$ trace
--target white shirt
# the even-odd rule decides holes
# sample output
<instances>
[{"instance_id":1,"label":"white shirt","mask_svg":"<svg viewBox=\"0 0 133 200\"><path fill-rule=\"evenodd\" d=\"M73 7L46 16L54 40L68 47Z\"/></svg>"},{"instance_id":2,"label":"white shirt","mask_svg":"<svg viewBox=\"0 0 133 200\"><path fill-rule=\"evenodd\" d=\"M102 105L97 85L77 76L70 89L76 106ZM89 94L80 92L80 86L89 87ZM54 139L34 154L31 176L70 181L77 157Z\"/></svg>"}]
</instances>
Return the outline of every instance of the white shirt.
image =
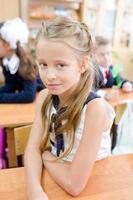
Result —
<instances>
[{"instance_id":1,"label":"white shirt","mask_svg":"<svg viewBox=\"0 0 133 200\"><path fill-rule=\"evenodd\" d=\"M104 79L104 84L108 83L107 82L106 74L105 71L109 69L105 68L101 67L103 66L99 66L100 69L103 75Z\"/></svg>"},{"instance_id":2,"label":"white shirt","mask_svg":"<svg viewBox=\"0 0 133 200\"><path fill-rule=\"evenodd\" d=\"M115 115L114 109L112 108L110 104L109 104L104 100L108 115L109 115L110 123L108 130L107 130L103 132L102 137L100 148L98 152L96 160L99 160L109 156L111 156L111 141L110 130L112 126ZM82 137L84 125L86 109L88 107L85 105L83 109L81 114L81 118L78 126L75 132L75 138L73 147L71 151L68 155L63 158L63 160L68 161L72 161L75 154L78 148ZM55 146L51 145L51 150L52 154L56 156L57 149L55 144ZM54 137L53 133L50 133L50 139L55 142L55 135ZM56 110L53 105L52 107L50 116L51 115L54 113L56 113ZM68 137L64 136L64 140L65 148L67 148L67 138Z\"/></svg>"}]
</instances>

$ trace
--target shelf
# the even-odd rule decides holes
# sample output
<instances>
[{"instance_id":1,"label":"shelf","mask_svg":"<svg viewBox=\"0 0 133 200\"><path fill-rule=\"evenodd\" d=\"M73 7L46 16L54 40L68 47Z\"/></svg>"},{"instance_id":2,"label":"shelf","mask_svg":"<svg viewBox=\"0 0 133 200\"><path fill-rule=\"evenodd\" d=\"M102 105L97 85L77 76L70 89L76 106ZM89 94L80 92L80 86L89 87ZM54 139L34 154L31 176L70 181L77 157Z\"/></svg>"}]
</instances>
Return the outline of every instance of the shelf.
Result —
<instances>
[{"instance_id":1,"label":"shelf","mask_svg":"<svg viewBox=\"0 0 133 200\"><path fill-rule=\"evenodd\" d=\"M62 0L58 1L37 1L33 0L35 1L31 0L33 1L29 1L28 7L30 12L33 8L34 9L41 7L47 6L56 7L63 7L69 9L78 10L80 6L81 1L82 2L81 0L79 1L71 1L73 0L67 1L60 1Z\"/></svg>"},{"instance_id":2,"label":"shelf","mask_svg":"<svg viewBox=\"0 0 133 200\"><path fill-rule=\"evenodd\" d=\"M74 18L86 23L90 28L92 32L96 35L106 35L112 42L114 46L121 46L121 41L123 42L128 34L125 32L130 32L130 43L133 43L133 36L132 32L133 29L130 22L133 18L133 5L132 0L129 2L125 0L111 0L113 1L105 0L28 0L20 0L22 5L23 10L22 17L28 24L30 29L38 29L40 26L42 20L52 19L56 16L60 15L65 16L71 16Z\"/></svg>"},{"instance_id":3,"label":"shelf","mask_svg":"<svg viewBox=\"0 0 133 200\"><path fill-rule=\"evenodd\" d=\"M27 3L27 16L25 17L27 22L28 22L29 28L38 28L39 26L39 22L42 20L52 19L55 17L60 15L65 16L70 16L76 19L77 20L81 21L82 14L83 10L82 8L84 1L85 0L44 0L46 1L40 0L29 0ZM21 1L23 5L23 0L21 0Z\"/></svg>"}]
</instances>

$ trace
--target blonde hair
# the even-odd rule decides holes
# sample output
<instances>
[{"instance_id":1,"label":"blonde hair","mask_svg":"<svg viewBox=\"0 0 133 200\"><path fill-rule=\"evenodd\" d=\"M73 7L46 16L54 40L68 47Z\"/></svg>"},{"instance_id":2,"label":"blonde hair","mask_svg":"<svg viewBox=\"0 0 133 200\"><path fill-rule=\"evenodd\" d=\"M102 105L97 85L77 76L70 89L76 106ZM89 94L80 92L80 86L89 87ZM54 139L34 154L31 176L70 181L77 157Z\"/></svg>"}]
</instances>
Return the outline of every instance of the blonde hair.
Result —
<instances>
[{"instance_id":1,"label":"blonde hair","mask_svg":"<svg viewBox=\"0 0 133 200\"><path fill-rule=\"evenodd\" d=\"M63 105L59 105L58 111L66 105L67 105L67 108L60 114L55 123L55 132L56 138L61 132L62 134L67 133L69 139L69 143L68 147L62 154L59 158L61 158L65 156L70 152L72 148L74 143L75 133L76 128L80 119L80 117L83 107L88 95L89 94L92 87L93 81L93 68L91 64L92 63L88 63L88 68L82 75L81 73L81 78L76 89L66 101ZM66 17L58 17L51 21L44 22L42 28L38 36L38 40L43 38L48 39L54 39L65 42L70 46L81 56L78 57L83 57L83 56L91 54L93 45L93 40L89 30L87 26L83 23L78 22ZM49 126L50 116L48 116L48 112L52 104L52 95L49 94L43 104L42 109L42 117L44 124L44 136L41 143L40 148L42 152L46 149L46 146L49 139ZM62 124L62 126L59 125ZM63 125L62 123L63 120Z\"/></svg>"}]
</instances>

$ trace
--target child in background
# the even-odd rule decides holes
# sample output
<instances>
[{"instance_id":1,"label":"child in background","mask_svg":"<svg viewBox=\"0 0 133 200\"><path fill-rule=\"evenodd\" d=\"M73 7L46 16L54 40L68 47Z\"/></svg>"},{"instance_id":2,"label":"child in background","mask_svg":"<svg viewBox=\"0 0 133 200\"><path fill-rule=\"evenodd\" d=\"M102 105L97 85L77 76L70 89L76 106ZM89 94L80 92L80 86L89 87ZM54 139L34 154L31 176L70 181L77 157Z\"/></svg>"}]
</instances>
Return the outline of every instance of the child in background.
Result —
<instances>
[{"instance_id":1,"label":"child in background","mask_svg":"<svg viewBox=\"0 0 133 200\"><path fill-rule=\"evenodd\" d=\"M93 42L90 32L85 24L74 21L72 19L63 17L56 17L53 21L45 22L38 37L37 50L37 60L40 76L47 89L41 91L38 98L36 110L36 116L33 125L25 153L25 167L27 179L27 184L29 199L32 200L45 200L49 198L41 186L41 181L42 165L48 171L50 176L54 179L56 183L62 187L65 191L74 196L78 195L84 188L91 173L92 168L96 160L104 158L111 155L110 138L110 130L114 117L114 111L110 105L105 100L94 93L91 90L93 82L93 67L90 61L89 56L91 53ZM48 143L50 143L50 148L47 148Z\"/></svg>"},{"instance_id":2,"label":"child in background","mask_svg":"<svg viewBox=\"0 0 133 200\"><path fill-rule=\"evenodd\" d=\"M19 18L14 18L16 19L10 20L0 24L0 59L1 65L3 69L3 73L5 78L5 85L0 88L0 103L26 103L31 102L35 99L37 88L37 71L38 73L37 67L35 63L30 54L25 50L23 46L28 43L28 39L29 33L28 29L25 23Z\"/></svg>"},{"instance_id":3,"label":"child in background","mask_svg":"<svg viewBox=\"0 0 133 200\"><path fill-rule=\"evenodd\" d=\"M95 55L97 68L98 74L99 76L96 81L96 85L97 89L102 88L112 88L113 86L117 86L121 88L125 92L129 92L133 91L133 87L132 83L127 80L124 79L120 77L120 75L114 77L113 74L114 66L112 66L112 48L110 43L108 39L104 37L100 36L98 36L94 39L96 39L96 44ZM100 94L100 91L97 92Z\"/></svg>"}]
</instances>

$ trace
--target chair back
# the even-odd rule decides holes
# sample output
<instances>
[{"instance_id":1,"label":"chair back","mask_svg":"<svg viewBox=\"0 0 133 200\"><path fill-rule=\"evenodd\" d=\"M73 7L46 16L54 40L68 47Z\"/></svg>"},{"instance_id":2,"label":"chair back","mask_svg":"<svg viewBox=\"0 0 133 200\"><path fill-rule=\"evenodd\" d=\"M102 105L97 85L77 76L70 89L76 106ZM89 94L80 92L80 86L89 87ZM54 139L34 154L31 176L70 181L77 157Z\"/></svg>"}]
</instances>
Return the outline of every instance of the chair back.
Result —
<instances>
[{"instance_id":1,"label":"chair back","mask_svg":"<svg viewBox=\"0 0 133 200\"><path fill-rule=\"evenodd\" d=\"M15 144L15 148L16 156L20 156L21 154L21 157L24 153L26 145L28 140L29 134L31 130L32 125L28 125L26 126L15 128L14 127L14 132Z\"/></svg>"},{"instance_id":2,"label":"chair back","mask_svg":"<svg viewBox=\"0 0 133 200\"><path fill-rule=\"evenodd\" d=\"M124 104L118 104L115 108L116 115L115 118L112 128L112 145L111 149L113 150L116 145L117 139L117 128L121 118L124 112L127 107L127 103L122 103Z\"/></svg>"}]
</instances>

